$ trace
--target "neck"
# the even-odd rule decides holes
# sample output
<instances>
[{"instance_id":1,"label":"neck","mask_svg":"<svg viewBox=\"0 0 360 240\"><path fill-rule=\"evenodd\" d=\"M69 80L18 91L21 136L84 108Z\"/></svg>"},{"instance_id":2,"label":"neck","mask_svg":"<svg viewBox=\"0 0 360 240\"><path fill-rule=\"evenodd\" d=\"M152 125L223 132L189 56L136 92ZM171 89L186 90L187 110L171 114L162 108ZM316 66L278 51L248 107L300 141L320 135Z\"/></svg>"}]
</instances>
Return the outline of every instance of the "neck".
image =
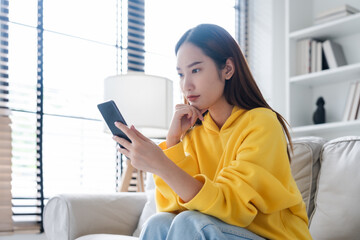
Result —
<instances>
[{"instance_id":1,"label":"neck","mask_svg":"<svg viewBox=\"0 0 360 240\"><path fill-rule=\"evenodd\" d=\"M233 105L231 105L224 99L225 100L220 103L222 104L218 104L215 106L211 106L213 107L209 108L209 112L211 116L211 117L218 127L220 130L224 124L231 114L233 107Z\"/></svg>"}]
</instances>

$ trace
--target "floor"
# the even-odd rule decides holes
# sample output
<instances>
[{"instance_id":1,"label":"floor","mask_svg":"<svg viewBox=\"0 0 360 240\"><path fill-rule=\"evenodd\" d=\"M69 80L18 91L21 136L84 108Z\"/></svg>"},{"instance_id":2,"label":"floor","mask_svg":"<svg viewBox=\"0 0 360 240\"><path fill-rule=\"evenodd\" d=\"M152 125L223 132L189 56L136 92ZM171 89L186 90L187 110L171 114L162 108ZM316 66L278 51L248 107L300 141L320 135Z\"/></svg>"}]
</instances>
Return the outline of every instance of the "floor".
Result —
<instances>
[{"instance_id":1,"label":"floor","mask_svg":"<svg viewBox=\"0 0 360 240\"><path fill-rule=\"evenodd\" d=\"M45 234L16 234L12 235L0 235L0 240L46 240L46 238Z\"/></svg>"}]
</instances>

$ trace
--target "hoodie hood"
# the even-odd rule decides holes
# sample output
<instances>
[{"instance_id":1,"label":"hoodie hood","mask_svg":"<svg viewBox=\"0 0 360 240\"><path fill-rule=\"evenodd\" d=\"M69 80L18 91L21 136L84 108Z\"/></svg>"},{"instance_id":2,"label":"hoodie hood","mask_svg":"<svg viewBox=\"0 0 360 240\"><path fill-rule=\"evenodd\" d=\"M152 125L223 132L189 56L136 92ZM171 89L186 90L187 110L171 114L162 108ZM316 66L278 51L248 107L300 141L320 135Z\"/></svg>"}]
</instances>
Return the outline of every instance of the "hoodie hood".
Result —
<instances>
[{"instance_id":1,"label":"hoodie hood","mask_svg":"<svg viewBox=\"0 0 360 240\"><path fill-rule=\"evenodd\" d=\"M214 133L219 133L223 131L225 131L232 126L232 125L240 115L247 111L244 109L242 109L237 106L234 106L232 110L231 114L227 120L225 122L223 126L222 126L220 130L217 125L212 118L209 112L205 115L204 120L202 123L202 124L205 129Z\"/></svg>"}]
</instances>

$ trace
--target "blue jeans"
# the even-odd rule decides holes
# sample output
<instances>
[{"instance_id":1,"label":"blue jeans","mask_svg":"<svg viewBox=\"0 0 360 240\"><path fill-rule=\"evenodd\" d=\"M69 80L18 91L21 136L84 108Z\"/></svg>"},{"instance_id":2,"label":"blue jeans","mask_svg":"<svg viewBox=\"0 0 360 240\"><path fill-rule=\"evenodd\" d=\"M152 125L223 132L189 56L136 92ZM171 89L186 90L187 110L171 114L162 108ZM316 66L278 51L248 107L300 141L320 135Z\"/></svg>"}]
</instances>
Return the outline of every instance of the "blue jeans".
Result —
<instances>
[{"instance_id":1,"label":"blue jeans","mask_svg":"<svg viewBox=\"0 0 360 240\"><path fill-rule=\"evenodd\" d=\"M263 240L265 239L243 228L228 224L214 217L195 211L185 211L177 215L164 212L155 214L146 222L140 235L140 239L147 240L226 240L224 239L233 240Z\"/></svg>"}]
</instances>

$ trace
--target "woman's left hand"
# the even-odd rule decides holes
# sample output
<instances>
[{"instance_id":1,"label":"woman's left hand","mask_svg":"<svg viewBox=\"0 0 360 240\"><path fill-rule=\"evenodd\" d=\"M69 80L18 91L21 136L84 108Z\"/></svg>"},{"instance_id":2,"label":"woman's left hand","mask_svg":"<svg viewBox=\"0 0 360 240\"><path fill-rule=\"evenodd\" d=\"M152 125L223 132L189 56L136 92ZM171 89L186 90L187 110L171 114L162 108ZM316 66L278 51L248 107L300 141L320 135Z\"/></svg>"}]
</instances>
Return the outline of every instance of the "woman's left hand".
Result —
<instances>
[{"instance_id":1,"label":"woman's left hand","mask_svg":"<svg viewBox=\"0 0 360 240\"><path fill-rule=\"evenodd\" d=\"M159 173L164 165L165 161L170 161L159 147L152 141L139 132L134 126L128 127L120 122L116 122L115 125L128 136L131 141L131 143L125 139L117 136L113 136L113 139L125 148L118 148L118 151L123 154L131 160L131 164L137 169L156 174L160 174Z\"/></svg>"}]
</instances>

